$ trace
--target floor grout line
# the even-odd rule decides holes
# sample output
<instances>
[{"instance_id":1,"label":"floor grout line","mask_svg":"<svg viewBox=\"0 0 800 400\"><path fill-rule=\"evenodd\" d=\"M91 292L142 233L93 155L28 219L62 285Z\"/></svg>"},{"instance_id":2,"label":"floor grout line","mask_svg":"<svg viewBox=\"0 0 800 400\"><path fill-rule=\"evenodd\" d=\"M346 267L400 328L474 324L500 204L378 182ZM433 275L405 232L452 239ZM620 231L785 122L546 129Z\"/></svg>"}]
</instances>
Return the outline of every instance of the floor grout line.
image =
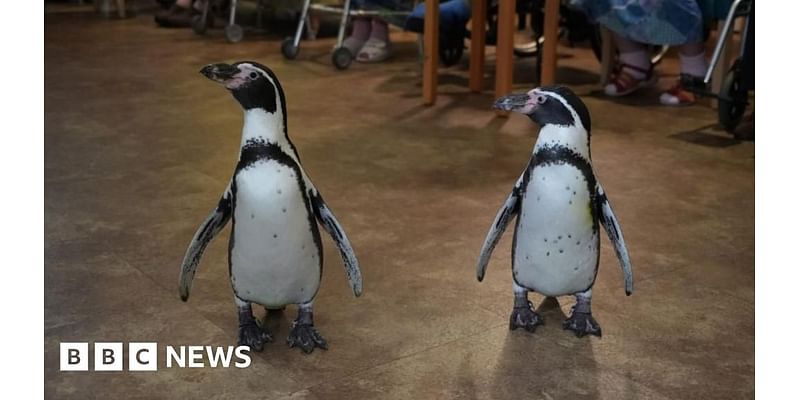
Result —
<instances>
[{"instance_id":1,"label":"floor grout line","mask_svg":"<svg viewBox=\"0 0 800 400\"><path fill-rule=\"evenodd\" d=\"M384 362L360 369L351 373L316 383L293 393L293 394L325 384L333 380L344 379L349 378L380 367L391 364L395 362L421 354L462 340L469 339L482 334L489 330L498 328L505 325L505 323L494 326L490 326L481 331L454 339L440 344L429 347L404 355L395 358Z\"/></svg>"},{"instance_id":2,"label":"floor grout line","mask_svg":"<svg viewBox=\"0 0 800 400\"><path fill-rule=\"evenodd\" d=\"M132 265L121 257L115 252L111 252L112 256L116 258L127 266L137 271L143 275L149 280L154 283L155 287L159 288L166 292L168 297L171 290L163 286L154 278L137 267ZM204 321L218 329L223 336L227 336L227 329L219 325L205 316L202 312L192 305L187 302L181 302L187 307L194 311L196 315L200 316ZM262 357L257 357L260 359L272 368L276 369L280 369L279 367L269 362L268 358ZM291 376L287 376L286 379L290 379L292 384L295 385L300 386L301 384Z\"/></svg>"}]
</instances>

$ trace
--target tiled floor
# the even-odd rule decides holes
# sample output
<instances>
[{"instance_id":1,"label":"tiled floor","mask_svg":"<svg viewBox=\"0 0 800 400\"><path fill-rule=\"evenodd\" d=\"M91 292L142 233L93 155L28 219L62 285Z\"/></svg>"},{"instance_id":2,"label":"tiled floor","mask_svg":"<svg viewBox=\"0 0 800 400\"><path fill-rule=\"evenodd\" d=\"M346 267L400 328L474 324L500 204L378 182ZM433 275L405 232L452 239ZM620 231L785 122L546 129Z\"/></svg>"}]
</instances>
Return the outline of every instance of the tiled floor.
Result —
<instances>
[{"instance_id":1,"label":"tiled floor","mask_svg":"<svg viewBox=\"0 0 800 400\"><path fill-rule=\"evenodd\" d=\"M598 66L588 50L563 48L558 79L583 95L592 114L593 162L623 227L634 264L636 293L625 298L619 266L606 239L593 304L605 336L578 339L559 327L573 300L533 298L548 323L534 334L507 330L512 301L509 266L511 234L498 246L484 283L475 281L475 261L489 224L529 157L537 130L525 117L496 118L488 109L493 95L466 93L466 64L442 70L440 99L436 107L422 107L414 36L396 34L396 57L385 65L357 65L339 72L330 65L330 38L304 45L296 62L282 60L278 38L250 35L242 44L227 44L218 30L203 39L186 30L157 30L148 15L126 20L106 20L87 14L46 15L45 48L45 222L45 389L48 398L194 399L198 398L387 399L595 399L733 399L754 397L754 144L734 141L714 127L715 112L707 107L665 108L657 105L657 90L617 102L600 97L596 83ZM251 59L268 65L279 75L288 96L289 130L307 170L349 234L362 264L365 293L353 299L332 241L324 238L326 262L322 288L316 302L316 323L331 349L306 355L283 344L295 309L268 323L278 338L243 369L162 369L157 372L59 372L58 345L70 341L157 341L161 345L235 345L237 321L227 274L227 231L210 246L200 267L189 303L180 302L177 291L178 266L194 230L216 203L234 168L240 137L241 111L229 95L197 73L205 63ZM533 59L517 62L516 91L533 87ZM490 53L486 88L491 88L493 59ZM667 74L676 72L673 59L660 68Z\"/></svg>"}]
</instances>

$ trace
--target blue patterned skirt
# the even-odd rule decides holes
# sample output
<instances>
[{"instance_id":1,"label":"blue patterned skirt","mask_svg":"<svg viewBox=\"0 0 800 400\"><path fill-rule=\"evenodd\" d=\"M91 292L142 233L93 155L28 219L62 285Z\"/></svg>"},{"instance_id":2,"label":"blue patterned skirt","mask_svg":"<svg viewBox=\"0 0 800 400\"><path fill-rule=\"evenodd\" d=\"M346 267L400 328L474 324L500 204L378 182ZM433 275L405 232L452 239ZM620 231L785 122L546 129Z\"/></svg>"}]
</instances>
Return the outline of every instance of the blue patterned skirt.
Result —
<instances>
[{"instance_id":1,"label":"blue patterned skirt","mask_svg":"<svg viewBox=\"0 0 800 400\"><path fill-rule=\"evenodd\" d=\"M703 41L703 15L697 0L569 0L570 6L583 11L594 21L617 33L634 41L651 44L664 45L676 45Z\"/></svg>"}]
</instances>

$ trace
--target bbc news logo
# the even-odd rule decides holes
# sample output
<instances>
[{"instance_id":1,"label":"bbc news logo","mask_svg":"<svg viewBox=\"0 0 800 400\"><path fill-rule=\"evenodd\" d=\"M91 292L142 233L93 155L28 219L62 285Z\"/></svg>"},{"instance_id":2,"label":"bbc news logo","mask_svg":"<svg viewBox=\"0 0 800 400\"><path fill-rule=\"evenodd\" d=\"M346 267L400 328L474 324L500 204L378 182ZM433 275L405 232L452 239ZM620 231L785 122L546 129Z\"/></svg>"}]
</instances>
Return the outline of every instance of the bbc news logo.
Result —
<instances>
[{"instance_id":1,"label":"bbc news logo","mask_svg":"<svg viewBox=\"0 0 800 400\"><path fill-rule=\"evenodd\" d=\"M228 368L232 366L239 368L247 368L251 363L248 346L229 346L225 347L213 346L169 346L165 347L165 368L203 368L207 367L216 368ZM95 342L93 348L93 358L89 354L89 342L61 342L60 347L60 371L89 371L89 360L93 361L93 371L124 371L124 366L123 342ZM127 369L131 371L155 371L159 370L158 355L158 343L152 342L129 342L128 346Z\"/></svg>"}]
</instances>

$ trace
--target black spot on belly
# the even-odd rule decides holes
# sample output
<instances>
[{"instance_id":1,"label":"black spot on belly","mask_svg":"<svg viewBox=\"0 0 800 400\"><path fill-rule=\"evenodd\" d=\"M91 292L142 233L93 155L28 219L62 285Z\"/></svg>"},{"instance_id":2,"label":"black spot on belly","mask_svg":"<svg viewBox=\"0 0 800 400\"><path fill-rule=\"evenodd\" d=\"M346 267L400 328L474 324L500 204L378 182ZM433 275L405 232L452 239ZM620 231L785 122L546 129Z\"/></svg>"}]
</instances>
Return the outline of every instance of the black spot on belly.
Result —
<instances>
[{"instance_id":1,"label":"black spot on belly","mask_svg":"<svg viewBox=\"0 0 800 400\"><path fill-rule=\"evenodd\" d=\"M277 194L282 194L282 190L280 189L278 189L277 192Z\"/></svg>"},{"instance_id":2,"label":"black spot on belly","mask_svg":"<svg viewBox=\"0 0 800 400\"><path fill-rule=\"evenodd\" d=\"M572 200L570 200L569 203L571 206L573 204Z\"/></svg>"},{"instance_id":3,"label":"black spot on belly","mask_svg":"<svg viewBox=\"0 0 800 400\"><path fill-rule=\"evenodd\" d=\"M563 249L559 249L559 253L563 253L564 252Z\"/></svg>"},{"instance_id":4,"label":"black spot on belly","mask_svg":"<svg viewBox=\"0 0 800 400\"><path fill-rule=\"evenodd\" d=\"M303 292L304 290L305 289L301 287L300 291ZM577 271L577 266L576 269Z\"/></svg>"},{"instance_id":5,"label":"black spot on belly","mask_svg":"<svg viewBox=\"0 0 800 400\"><path fill-rule=\"evenodd\" d=\"M571 238L571 234L568 234L568 238Z\"/></svg>"},{"instance_id":6,"label":"black spot on belly","mask_svg":"<svg viewBox=\"0 0 800 400\"><path fill-rule=\"evenodd\" d=\"M286 208L282 208L282 212L285 213L286 213L287 209L286 211Z\"/></svg>"},{"instance_id":7,"label":"black spot on belly","mask_svg":"<svg viewBox=\"0 0 800 400\"><path fill-rule=\"evenodd\" d=\"M575 268L574 266L574 271L578 271L579 268L576 266Z\"/></svg>"},{"instance_id":8,"label":"black spot on belly","mask_svg":"<svg viewBox=\"0 0 800 400\"><path fill-rule=\"evenodd\" d=\"M254 219L254 214L251 213L251 219Z\"/></svg>"},{"instance_id":9,"label":"black spot on belly","mask_svg":"<svg viewBox=\"0 0 800 400\"><path fill-rule=\"evenodd\" d=\"M558 237L559 240L563 238L562 237L560 234Z\"/></svg>"},{"instance_id":10,"label":"black spot on belly","mask_svg":"<svg viewBox=\"0 0 800 400\"><path fill-rule=\"evenodd\" d=\"M580 241L577 241L576 245L580 245Z\"/></svg>"},{"instance_id":11,"label":"black spot on belly","mask_svg":"<svg viewBox=\"0 0 800 400\"><path fill-rule=\"evenodd\" d=\"M546 254L547 257L548 255L548 258L550 254L549 250Z\"/></svg>"},{"instance_id":12,"label":"black spot on belly","mask_svg":"<svg viewBox=\"0 0 800 400\"><path fill-rule=\"evenodd\" d=\"M548 242L547 238L544 238L544 242Z\"/></svg>"},{"instance_id":13,"label":"black spot on belly","mask_svg":"<svg viewBox=\"0 0 800 400\"><path fill-rule=\"evenodd\" d=\"M566 190L569 191L570 189L570 187L568 186L566 186Z\"/></svg>"},{"instance_id":14,"label":"black spot on belly","mask_svg":"<svg viewBox=\"0 0 800 400\"><path fill-rule=\"evenodd\" d=\"M273 234L273 238L277 238L277 234Z\"/></svg>"}]
</instances>

